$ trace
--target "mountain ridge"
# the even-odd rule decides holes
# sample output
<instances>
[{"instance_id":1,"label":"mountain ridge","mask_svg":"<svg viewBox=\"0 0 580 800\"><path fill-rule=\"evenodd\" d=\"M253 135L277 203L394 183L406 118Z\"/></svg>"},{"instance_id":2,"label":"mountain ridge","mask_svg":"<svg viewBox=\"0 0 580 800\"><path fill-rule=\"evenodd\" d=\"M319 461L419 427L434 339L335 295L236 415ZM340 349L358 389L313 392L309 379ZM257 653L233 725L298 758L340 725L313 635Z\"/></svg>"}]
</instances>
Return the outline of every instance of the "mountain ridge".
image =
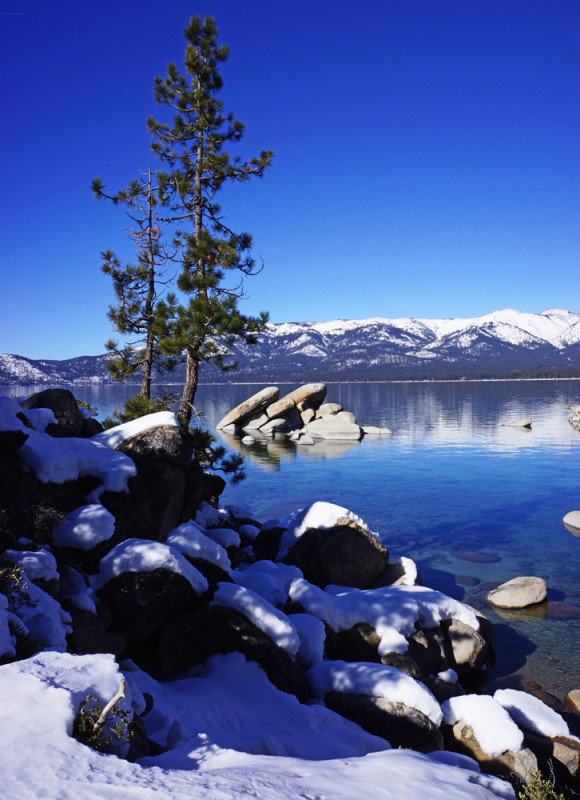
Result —
<instances>
[{"instance_id":1,"label":"mountain ridge","mask_svg":"<svg viewBox=\"0 0 580 800\"><path fill-rule=\"evenodd\" d=\"M362 380L472 378L479 377L580 376L580 314L563 309L550 309L538 314L505 309L477 317L441 319L374 317L362 320L336 320L325 322L290 322L269 324L255 347L249 348L243 344L234 347L233 356L240 364L233 376L238 381ZM112 382L106 367L109 355L83 356L70 359L30 359L20 355L0 354L0 384L54 383L79 384ZM203 364L201 382L231 382L232 373L224 374L211 365ZM161 382L180 383L183 379L183 365L168 377L157 378Z\"/></svg>"}]
</instances>

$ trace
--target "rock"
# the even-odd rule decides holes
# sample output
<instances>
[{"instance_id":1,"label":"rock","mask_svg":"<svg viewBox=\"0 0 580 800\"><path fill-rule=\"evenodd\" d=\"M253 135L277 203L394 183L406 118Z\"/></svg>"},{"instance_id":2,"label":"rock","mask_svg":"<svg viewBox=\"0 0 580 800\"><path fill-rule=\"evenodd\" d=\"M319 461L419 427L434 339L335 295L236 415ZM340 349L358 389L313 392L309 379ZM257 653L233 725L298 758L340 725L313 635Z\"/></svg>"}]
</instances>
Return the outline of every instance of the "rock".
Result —
<instances>
[{"instance_id":1,"label":"rock","mask_svg":"<svg viewBox=\"0 0 580 800\"><path fill-rule=\"evenodd\" d=\"M568 530L576 535L580 534L580 510L575 510L570 512L569 512L564 516L563 521L564 524Z\"/></svg>"},{"instance_id":2,"label":"rock","mask_svg":"<svg viewBox=\"0 0 580 800\"><path fill-rule=\"evenodd\" d=\"M384 569L388 561L388 552L377 539L354 521L346 517L340 517L334 527L326 529L307 529L291 548L284 561L299 567L308 581L322 587L331 584L367 589Z\"/></svg>"},{"instance_id":3,"label":"rock","mask_svg":"<svg viewBox=\"0 0 580 800\"><path fill-rule=\"evenodd\" d=\"M246 418L255 415L277 400L279 396L279 388L271 386L263 389L240 404L230 411L216 426L217 430L221 430L232 424L236 425Z\"/></svg>"},{"instance_id":4,"label":"rock","mask_svg":"<svg viewBox=\"0 0 580 800\"><path fill-rule=\"evenodd\" d=\"M317 411L316 418L318 418L329 415L335 415L342 411L343 407L337 403L328 403L321 405Z\"/></svg>"},{"instance_id":5,"label":"rock","mask_svg":"<svg viewBox=\"0 0 580 800\"><path fill-rule=\"evenodd\" d=\"M524 418L517 421L511 422L506 422L498 423L499 426L504 426L520 428L526 428L530 429L532 426L532 420L528 418Z\"/></svg>"},{"instance_id":6,"label":"rock","mask_svg":"<svg viewBox=\"0 0 580 800\"><path fill-rule=\"evenodd\" d=\"M287 419L283 416L279 416L279 417L269 420L260 428L260 433L265 433L277 431L283 431L288 430L290 426Z\"/></svg>"},{"instance_id":7,"label":"rock","mask_svg":"<svg viewBox=\"0 0 580 800\"><path fill-rule=\"evenodd\" d=\"M441 704L452 697L460 696L466 693L459 683L452 683L441 679L438 677L428 676L420 679L423 684L431 691L437 701Z\"/></svg>"},{"instance_id":8,"label":"rock","mask_svg":"<svg viewBox=\"0 0 580 800\"><path fill-rule=\"evenodd\" d=\"M303 425L306 425L315 418L316 414L315 410L311 408L306 408L300 412L301 418Z\"/></svg>"},{"instance_id":9,"label":"rock","mask_svg":"<svg viewBox=\"0 0 580 800\"><path fill-rule=\"evenodd\" d=\"M136 463L141 460L169 462L187 468L191 462L193 453L193 438L178 425L158 425L147 429L124 440L115 449L126 454Z\"/></svg>"},{"instance_id":10,"label":"rock","mask_svg":"<svg viewBox=\"0 0 580 800\"><path fill-rule=\"evenodd\" d=\"M68 603L65 608L71 616L72 632L67 638L69 651L81 654L106 653L113 653L117 658L121 657L126 648L128 638L121 632L115 632L107 631L100 617L88 611L76 607Z\"/></svg>"},{"instance_id":11,"label":"rock","mask_svg":"<svg viewBox=\"0 0 580 800\"><path fill-rule=\"evenodd\" d=\"M492 563L501 561L500 557L494 554L473 550L461 550L453 552L452 556L473 563Z\"/></svg>"},{"instance_id":12,"label":"rock","mask_svg":"<svg viewBox=\"0 0 580 800\"><path fill-rule=\"evenodd\" d=\"M569 692L564 699L566 706L570 708L575 714L580 714L580 690L576 689Z\"/></svg>"},{"instance_id":13,"label":"rock","mask_svg":"<svg viewBox=\"0 0 580 800\"><path fill-rule=\"evenodd\" d=\"M80 434L81 438L89 438L102 432L105 430L103 426L95 417L90 417L83 419L83 426Z\"/></svg>"},{"instance_id":14,"label":"rock","mask_svg":"<svg viewBox=\"0 0 580 800\"><path fill-rule=\"evenodd\" d=\"M314 439L310 436L310 435L307 434L300 436L297 441L297 444L301 446L313 446L315 443Z\"/></svg>"},{"instance_id":15,"label":"rock","mask_svg":"<svg viewBox=\"0 0 580 800\"><path fill-rule=\"evenodd\" d=\"M326 415L310 422L306 427L306 432L313 437L317 438L335 440L360 440L363 434L362 429L356 424L342 420L336 415Z\"/></svg>"},{"instance_id":16,"label":"rock","mask_svg":"<svg viewBox=\"0 0 580 800\"><path fill-rule=\"evenodd\" d=\"M325 695L325 702L328 707L346 718L356 722L368 732L388 740L392 747L404 747L426 753L443 749L443 738L437 726L423 713L400 702L393 702L385 698L365 695L357 695L334 692L330 692Z\"/></svg>"},{"instance_id":17,"label":"rock","mask_svg":"<svg viewBox=\"0 0 580 800\"><path fill-rule=\"evenodd\" d=\"M344 411L339 411L335 416L337 420L339 419L343 422L355 425L357 424L357 420L355 416L352 412Z\"/></svg>"},{"instance_id":18,"label":"rock","mask_svg":"<svg viewBox=\"0 0 580 800\"><path fill-rule=\"evenodd\" d=\"M187 579L179 574L163 568L158 568L150 572L125 572L112 578L98 593L107 603L112 614L114 628L124 634L131 643L149 643L155 640L164 624L170 619L185 611L195 609L199 604L198 596Z\"/></svg>"},{"instance_id":19,"label":"rock","mask_svg":"<svg viewBox=\"0 0 580 800\"><path fill-rule=\"evenodd\" d=\"M580 408L575 408L571 414L568 419L569 422L575 430L580 431Z\"/></svg>"},{"instance_id":20,"label":"rock","mask_svg":"<svg viewBox=\"0 0 580 800\"><path fill-rule=\"evenodd\" d=\"M268 422L269 418L266 414L262 412L248 419L243 420L243 431L253 431L258 429ZM223 430L230 430L230 424ZM235 430L235 424L234 427Z\"/></svg>"},{"instance_id":21,"label":"rock","mask_svg":"<svg viewBox=\"0 0 580 800\"><path fill-rule=\"evenodd\" d=\"M18 430L13 431L8 430L4 431L0 431L0 454L4 455L16 453L16 452L24 443L29 437L29 435L22 431Z\"/></svg>"},{"instance_id":22,"label":"rock","mask_svg":"<svg viewBox=\"0 0 580 800\"><path fill-rule=\"evenodd\" d=\"M471 671L481 668L485 662L489 649L489 645L485 638L479 632L457 619L442 621L441 628L446 632L452 653L451 665L460 676Z\"/></svg>"},{"instance_id":23,"label":"rock","mask_svg":"<svg viewBox=\"0 0 580 800\"><path fill-rule=\"evenodd\" d=\"M452 726L444 726L447 748L468 755L476 760L483 771L502 777L510 777L512 772L526 784L529 780L531 775L539 766L535 755L529 748L523 748L516 752L509 750L495 756L491 756L483 751L478 742L470 725L460 720Z\"/></svg>"},{"instance_id":24,"label":"rock","mask_svg":"<svg viewBox=\"0 0 580 800\"><path fill-rule=\"evenodd\" d=\"M364 426L362 427L365 437L366 435L375 436L388 436L392 435L392 431L387 428L372 426Z\"/></svg>"},{"instance_id":25,"label":"rock","mask_svg":"<svg viewBox=\"0 0 580 800\"><path fill-rule=\"evenodd\" d=\"M448 641L440 626L432 628L424 628L417 631L409 637L408 655L415 660L424 675L435 675L448 669L452 658Z\"/></svg>"},{"instance_id":26,"label":"rock","mask_svg":"<svg viewBox=\"0 0 580 800\"><path fill-rule=\"evenodd\" d=\"M272 419L282 415L293 409L298 405L307 401L310 407L317 407L324 398L326 394L326 386L321 383L314 383L304 385L294 390L270 405L265 409L265 413Z\"/></svg>"},{"instance_id":27,"label":"rock","mask_svg":"<svg viewBox=\"0 0 580 800\"><path fill-rule=\"evenodd\" d=\"M284 528L277 526L272 527L263 527L260 531L253 543L253 551L255 560L258 561L262 560L275 561L278 551L281 539L284 532Z\"/></svg>"},{"instance_id":28,"label":"rock","mask_svg":"<svg viewBox=\"0 0 580 800\"><path fill-rule=\"evenodd\" d=\"M562 783L569 783L580 774L580 741L566 736L559 736L550 738L525 730L524 743L535 755L544 774L554 773L556 780Z\"/></svg>"},{"instance_id":29,"label":"rock","mask_svg":"<svg viewBox=\"0 0 580 800\"><path fill-rule=\"evenodd\" d=\"M374 662L379 663L381 659L378 653L378 647L380 643L380 637L372 626L364 622L359 622L350 628L336 633L329 631L326 638L324 653L326 659L351 662Z\"/></svg>"},{"instance_id":30,"label":"rock","mask_svg":"<svg viewBox=\"0 0 580 800\"><path fill-rule=\"evenodd\" d=\"M41 408L48 408L52 410L57 420L57 424L51 422L46 428L46 433L54 437L79 437L83 428L83 420L74 395L67 389L47 389L21 401L22 410Z\"/></svg>"},{"instance_id":31,"label":"rock","mask_svg":"<svg viewBox=\"0 0 580 800\"><path fill-rule=\"evenodd\" d=\"M501 585L488 593L487 598L488 602L492 605L504 608L523 608L529 605L540 603L546 598L548 587L546 581L541 578L527 576L515 578Z\"/></svg>"},{"instance_id":32,"label":"rock","mask_svg":"<svg viewBox=\"0 0 580 800\"><path fill-rule=\"evenodd\" d=\"M263 668L271 682L281 690L293 694L302 702L306 701L309 694L304 670L281 648L277 645L261 630L237 610L218 606L210 606L174 618L165 625L159 643L163 676L170 677L179 674L193 666L204 663L208 658L217 653L241 652L248 660L255 661Z\"/></svg>"}]
</instances>

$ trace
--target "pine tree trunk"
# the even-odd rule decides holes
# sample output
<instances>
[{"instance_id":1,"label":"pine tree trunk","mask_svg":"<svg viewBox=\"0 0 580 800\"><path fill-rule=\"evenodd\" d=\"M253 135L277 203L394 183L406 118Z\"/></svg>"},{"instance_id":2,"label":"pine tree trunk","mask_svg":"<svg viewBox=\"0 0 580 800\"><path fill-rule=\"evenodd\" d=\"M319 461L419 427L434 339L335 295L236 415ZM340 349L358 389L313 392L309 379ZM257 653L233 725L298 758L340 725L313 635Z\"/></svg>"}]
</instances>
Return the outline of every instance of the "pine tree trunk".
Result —
<instances>
[{"instance_id":1,"label":"pine tree trunk","mask_svg":"<svg viewBox=\"0 0 580 800\"><path fill-rule=\"evenodd\" d=\"M197 354L188 347L186 357L186 369L185 382L180 405L177 415L179 423L184 427L189 427L193 410L193 404L198 384L199 366L199 360Z\"/></svg>"},{"instance_id":2,"label":"pine tree trunk","mask_svg":"<svg viewBox=\"0 0 580 800\"><path fill-rule=\"evenodd\" d=\"M151 168L149 165L148 176L147 213L148 214L146 231L147 237L148 290L145 302L145 316L147 332L142 368L141 392L147 399L151 399L151 388L153 361L154 340L153 323L154 318L153 305L155 294L155 244L153 232L153 209Z\"/></svg>"}]
</instances>

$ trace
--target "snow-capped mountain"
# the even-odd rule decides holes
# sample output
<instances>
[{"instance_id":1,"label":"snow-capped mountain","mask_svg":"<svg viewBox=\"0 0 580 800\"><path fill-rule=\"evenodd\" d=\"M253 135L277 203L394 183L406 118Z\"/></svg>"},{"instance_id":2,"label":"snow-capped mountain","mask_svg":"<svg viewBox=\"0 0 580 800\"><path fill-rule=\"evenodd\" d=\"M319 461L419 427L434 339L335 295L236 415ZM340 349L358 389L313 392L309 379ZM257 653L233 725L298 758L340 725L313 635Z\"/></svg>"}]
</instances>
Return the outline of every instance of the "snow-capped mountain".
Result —
<instances>
[{"instance_id":1,"label":"snow-capped mountain","mask_svg":"<svg viewBox=\"0 0 580 800\"><path fill-rule=\"evenodd\" d=\"M238 346L233 352L239 367L233 379L242 381L363 380L480 377L535 375L580 375L580 314L558 309L551 309L540 314L527 313L508 309L473 318L461 319L372 318L363 320L337 320L329 322L270 324L255 347ZM0 355L0 383L72 383L107 382L106 355L81 357L64 361L40 361L12 355ZM202 381L232 380L231 373L225 376L210 365L202 365ZM172 373L171 382L180 382L183 378L183 367Z\"/></svg>"}]
</instances>

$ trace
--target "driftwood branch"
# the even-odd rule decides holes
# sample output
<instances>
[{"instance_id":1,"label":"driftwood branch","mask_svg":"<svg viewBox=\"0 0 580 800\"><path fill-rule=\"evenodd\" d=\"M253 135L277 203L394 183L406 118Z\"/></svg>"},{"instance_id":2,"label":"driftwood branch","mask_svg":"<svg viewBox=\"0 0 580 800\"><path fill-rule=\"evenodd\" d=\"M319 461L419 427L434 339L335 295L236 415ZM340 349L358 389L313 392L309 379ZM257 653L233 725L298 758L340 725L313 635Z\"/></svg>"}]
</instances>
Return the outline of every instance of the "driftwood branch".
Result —
<instances>
[{"instance_id":1,"label":"driftwood branch","mask_svg":"<svg viewBox=\"0 0 580 800\"><path fill-rule=\"evenodd\" d=\"M120 681L119 688L117 692L111 700L105 706L94 726L94 729L101 727L105 722L109 713L115 704L121 699L125 697L126 681L123 676Z\"/></svg>"}]
</instances>

